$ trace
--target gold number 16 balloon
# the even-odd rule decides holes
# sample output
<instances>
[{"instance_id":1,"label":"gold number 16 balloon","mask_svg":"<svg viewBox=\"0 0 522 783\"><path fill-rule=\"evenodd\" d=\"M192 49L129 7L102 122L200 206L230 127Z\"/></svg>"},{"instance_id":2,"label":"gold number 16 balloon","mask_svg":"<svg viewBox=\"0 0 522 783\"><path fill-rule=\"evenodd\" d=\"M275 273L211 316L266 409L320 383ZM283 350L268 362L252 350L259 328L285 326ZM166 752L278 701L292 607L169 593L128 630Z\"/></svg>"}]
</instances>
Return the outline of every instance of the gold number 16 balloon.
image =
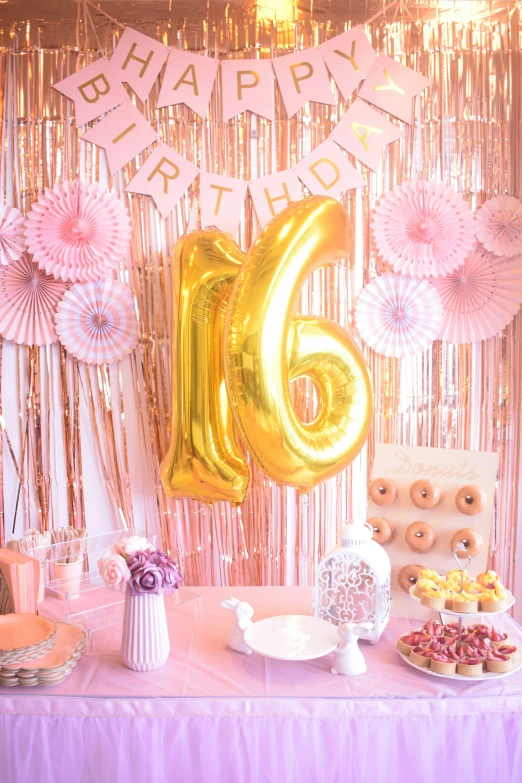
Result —
<instances>
[{"instance_id":1,"label":"gold number 16 balloon","mask_svg":"<svg viewBox=\"0 0 522 783\"><path fill-rule=\"evenodd\" d=\"M366 440L372 416L372 392L369 374L362 354L346 331L333 321L293 313L306 276L319 267L338 262L349 252L351 241L350 219L345 209L332 198L316 196L290 205L267 225L245 257L229 236L217 231L192 232L177 243L174 264L179 280L174 308L173 337L173 403L171 443L160 472L166 493L175 497L189 497L208 502L225 499L237 505L244 500L250 473L236 434L235 425L252 456L272 479L305 492L350 465ZM301 375L314 381L321 401L314 421L304 424L296 414L291 401L290 382Z\"/></svg>"}]
</instances>

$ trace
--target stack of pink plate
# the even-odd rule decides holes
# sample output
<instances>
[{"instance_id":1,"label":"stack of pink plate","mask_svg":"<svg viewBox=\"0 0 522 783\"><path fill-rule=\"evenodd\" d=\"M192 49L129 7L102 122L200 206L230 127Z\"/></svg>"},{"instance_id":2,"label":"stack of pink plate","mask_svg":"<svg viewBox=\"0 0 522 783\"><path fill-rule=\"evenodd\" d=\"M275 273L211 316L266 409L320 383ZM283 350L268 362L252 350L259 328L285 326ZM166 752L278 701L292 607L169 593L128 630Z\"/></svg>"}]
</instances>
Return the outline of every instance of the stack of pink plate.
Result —
<instances>
[{"instance_id":1,"label":"stack of pink plate","mask_svg":"<svg viewBox=\"0 0 522 783\"><path fill-rule=\"evenodd\" d=\"M37 685L53 685L62 681L72 669L85 648L85 633L81 629L66 623L53 623L45 618L30 614L7 614L0 617L0 685L9 687L20 685L29 687Z\"/></svg>"}]
</instances>

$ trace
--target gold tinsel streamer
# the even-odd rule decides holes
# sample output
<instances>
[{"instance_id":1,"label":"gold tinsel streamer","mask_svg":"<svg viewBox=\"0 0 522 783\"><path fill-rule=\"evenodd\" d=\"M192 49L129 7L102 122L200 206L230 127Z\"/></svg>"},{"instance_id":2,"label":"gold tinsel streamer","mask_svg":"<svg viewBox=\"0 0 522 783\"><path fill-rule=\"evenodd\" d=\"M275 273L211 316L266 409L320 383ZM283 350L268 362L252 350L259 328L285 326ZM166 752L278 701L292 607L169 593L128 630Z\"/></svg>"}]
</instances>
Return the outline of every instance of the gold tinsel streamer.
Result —
<instances>
[{"instance_id":1,"label":"gold tinsel streamer","mask_svg":"<svg viewBox=\"0 0 522 783\"><path fill-rule=\"evenodd\" d=\"M187 583L270 584L311 583L318 559L332 546L340 521L364 511L366 486L376 441L451 448L499 450L500 466L492 539L491 564L513 585L518 502L521 341L519 315L501 335L473 347L437 343L422 355L399 362L366 351L375 389L375 418L367 448L351 467L301 498L294 490L278 487L252 464L252 487L242 508L167 500L161 488L158 468L170 438L171 249L187 225L197 183L181 200L169 220L162 222L147 197L126 196L133 223L133 241L128 264L119 274L135 291L140 337L138 350L117 368L82 368L58 346L17 350L17 387L21 454L15 455L1 417L0 470L11 459L22 482L21 503L24 526L85 525L81 427L90 433L113 503L115 524L131 526L134 520L160 532L164 545L182 559ZM382 266L374 256L369 225L374 201L397 183L416 175L438 178L462 192L474 209L488 197L504 191L521 198L520 144L522 99L519 9L511 2L410 2L385 8L382 2L319 1L294 11L295 22L273 21L285 3L192 4L190 20L185 6L175 1L100 4L121 21L176 48L224 58L267 58L317 44L372 16L376 17L366 29L374 47L425 73L434 84L416 103L417 126L407 127L404 139L386 148L379 173L368 175L368 189L348 193L343 199L354 224L354 249L346 264L316 272L303 289L298 311L330 317L353 330L353 305L358 291ZM115 47L122 29L86 3L46 2L26 2L23 20L9 6L0 6L1 197L25 211L43 188L74 176L103 181L122 194L144 156L111 178L98 148L80 142L70 104L50 86ZM204 170L249 179L290 167L326 138L347 107L340 97L334 107L311 103L288 121L276 92L274 125L247 113L224 124L220 118L220 84L215 88L206 121L182 105L156 110L159 81L144 104L132 97L165 141ZM66 456L67 520L53 502L55 461L56 437L62 438ZM126 417L136 417L142 485L131 482ZM314 388L304 381L294 384L294 400L303 418L313 416ZM249 198L238 236L245 250L259 229ZM133 515L132 494L144 497L144 521ZM0 498L0 541L13 520L4 518L4 500Z\"/></svg>"}]
</instances>

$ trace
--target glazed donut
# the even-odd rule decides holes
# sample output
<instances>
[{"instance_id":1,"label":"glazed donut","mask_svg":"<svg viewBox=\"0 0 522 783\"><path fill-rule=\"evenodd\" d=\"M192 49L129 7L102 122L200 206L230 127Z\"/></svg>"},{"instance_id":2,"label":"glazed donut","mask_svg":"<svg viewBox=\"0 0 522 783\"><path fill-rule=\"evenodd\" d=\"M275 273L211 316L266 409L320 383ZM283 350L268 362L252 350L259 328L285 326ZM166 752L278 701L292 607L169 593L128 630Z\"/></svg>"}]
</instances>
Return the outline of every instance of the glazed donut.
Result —
<instances>
[{"instance_id":1,"label":"glazed donut","mask_svg":"<svg viewBox=\"0 0 522 783\"><path fill-rule=\"evenodd\" d=\"M419 553L425 553L430 551L433 547L435 543L435 533L431 525L427 523L419 521L416 521L408 526L405 535L405 540L409 548L413 551Z\"/></svg>"},{"instance_id":2,"label":"glazed donut","mask_svg":"<svg viewBox=\"0 0 522 783\"><path fill-rule=\"evenodd\" d=\"M470 528L459 529L452 537L450 544L451 551L456 553L459 558L467 559L467 556L474 557L480 553L483 545L483 540L481 535L476 531ZM466 547L466 551L457 550L457 546L461 543Z\"/></svg>"},{"instance_id":3,"label":"glazed donut","mask_svg":"<svg viewBox=\"0 0 522 783\"><path fill-rule=\"evenodd\" d=\"M390 541L393 536L394 530L393 522L381 517L373 517L368 520L368 523L373 527L373 540L381 545L385 545Z\"/></svg>"},{"instance_id":4,"label":"glazed donut","mask_svg":"<svg viewBox=\"0 0 522 783\"><path fill-rule=\"evenodd\" d=\"M399 585L403 591L408 592L410 589L417 581L423 568L421 565L409 565L401 568L397 577Z\"/></svg>"},{"instance_id":5,"label":"glazed donut","mask_svg":"<svg viewBox=\"0 0 522 783\"><path fill-rule=\"evenodd\" d=\"M382 478L377 478L372 481L369 488L369 496L374 503L379 506L387 506L391 504L396 500L398 492L397 486L393 480Z\"/></svg>"},{"instance_id":6,"label":"glazed donut","mask_svg":"<svg viewBox=\"0 0 522 783\"><path fill-rule=\"evenodd\" d=\"M434 482L427 480L418 480L413 483L410 488L410 497L413 504L417 507L423 509L432 509L438 504L441 498L441 491L439 486Z\"/></svg>"},{"instance_id":7,"label":"glazed donut","mask_svg":"<svg viewBox=\"0 0 522 783\"><path fill-rule=\"evenodd\" d=\"M457 493L455 499L455 503L458 510L465 515L473 516L483 511L486 503L486 495L481 488L475 485L468 485L461 488Z\"/></svg>"}]
</instances>

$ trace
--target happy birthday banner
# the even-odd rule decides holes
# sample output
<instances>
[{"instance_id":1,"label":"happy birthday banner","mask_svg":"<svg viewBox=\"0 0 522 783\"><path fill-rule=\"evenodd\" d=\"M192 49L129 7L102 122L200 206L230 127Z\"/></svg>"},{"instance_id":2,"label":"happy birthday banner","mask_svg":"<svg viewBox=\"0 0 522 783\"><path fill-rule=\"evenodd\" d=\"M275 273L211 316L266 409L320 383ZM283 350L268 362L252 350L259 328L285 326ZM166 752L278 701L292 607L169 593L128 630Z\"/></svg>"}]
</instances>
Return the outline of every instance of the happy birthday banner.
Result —
<instances>
[{"instance_id":1,"label":"happy birthday banner","mask_svg":"<svg viewBox=\"0 0 522 783\"><path fill-rule=\"evenodd\" d=\"M375 172L378 168L383 147L402 137L403 131L368 104L389 113L408 124L412 122L413 98L430 84L429 79L385 55L377 55L361 28L354 28L317 47L266 60L217 61L204 55L175 50L131 28L126 28L110 60L103 57L53 86L75 103L76 126L84 125L104 114L108 114L81 137L105 149L109 168L112 175L146 148L157 142L156 146L127 186L127 191L151 196L162 218L166 218L195 178L200 175L201 222L203 227L212 225L235 236L248 187L261 228L289 203L303 198L302 184L313 194L327 194L337 199L343 191L366 186L366 181L345 156L341 148ZM205 119L217 76L220 70L223 121L227 121L247 110L274 121L273 91L277 82L288 116L292 118L309 100L334 105L336 101L331 89L330 74L346 101L364 80L355 100L327 139L299 162L295 167L250 182L200 171L195 165L159 139L157 133L131 101L123 85L127 83L142 102L146 100L166 61L166 65L157 104L158 108L183 103Z\"/></svg>"}]
</instances>

